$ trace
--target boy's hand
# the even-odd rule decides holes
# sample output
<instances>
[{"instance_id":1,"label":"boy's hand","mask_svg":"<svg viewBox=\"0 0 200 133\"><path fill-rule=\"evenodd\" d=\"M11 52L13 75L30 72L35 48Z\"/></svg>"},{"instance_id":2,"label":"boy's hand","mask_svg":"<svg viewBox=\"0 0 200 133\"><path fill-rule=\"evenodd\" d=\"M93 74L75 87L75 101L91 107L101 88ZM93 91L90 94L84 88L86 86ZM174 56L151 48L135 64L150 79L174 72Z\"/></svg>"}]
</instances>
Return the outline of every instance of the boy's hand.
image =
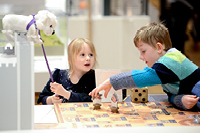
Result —
<instances>
[{"instance_id":1,"label":"boy's hand","mask_svg":"<svg viewBox=\"0 0 200 133\"><path fill-rule=\"evenodd\" d=\"M110 90L112 86L109 79L108 79L105 81L97 87L91 92L88 94L91 95L93 98L94 96L97 97L97 95L100 91L104 90L105 91L104 96L106 99L108 94L108 93Z\"/></svg>"},{"instance_id":2,"label":"boy's hand","mask_svg":"<svg viewBox=\"0 0 200 133\"><path fill-rule=\"evenodd\" d=\"M199 99L200 98L194 95L184 95L181 100L183 104L186 109L191 109L195 104L196 106L196 104Z\"/></svg>"}]
</instances>

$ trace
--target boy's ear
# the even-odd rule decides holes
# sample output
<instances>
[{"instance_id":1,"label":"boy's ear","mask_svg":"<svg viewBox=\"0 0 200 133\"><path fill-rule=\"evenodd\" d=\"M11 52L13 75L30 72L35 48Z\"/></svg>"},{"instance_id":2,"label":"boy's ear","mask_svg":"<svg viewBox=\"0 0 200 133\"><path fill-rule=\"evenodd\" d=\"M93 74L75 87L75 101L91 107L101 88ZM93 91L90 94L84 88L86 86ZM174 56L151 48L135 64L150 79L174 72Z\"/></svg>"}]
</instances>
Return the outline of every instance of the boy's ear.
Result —
<instances>
[{"instance_id":1,"label":"boy's ear","mask_svg":"<svg viewBox=\"0 0 200 133\"><path fill-rule=\"evenodd\" d=\"M156 45L157 49L157 50L159 54L162 53L162 52L165 48L166 47L159 42L158 41Z\"/></svg>"}]
</instances>

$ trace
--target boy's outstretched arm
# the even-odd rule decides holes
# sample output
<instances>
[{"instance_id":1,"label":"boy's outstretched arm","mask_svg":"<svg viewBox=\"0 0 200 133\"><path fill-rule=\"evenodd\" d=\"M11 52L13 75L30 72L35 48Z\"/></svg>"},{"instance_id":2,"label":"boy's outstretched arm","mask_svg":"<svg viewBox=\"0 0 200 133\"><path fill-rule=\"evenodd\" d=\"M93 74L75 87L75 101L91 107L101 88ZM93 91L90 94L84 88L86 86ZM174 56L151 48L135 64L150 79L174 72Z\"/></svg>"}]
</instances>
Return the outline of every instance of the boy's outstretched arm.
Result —
<instances>
[{"instance_id":1,"label":"boy's outstretched arm","mask_svg":"<svg viewBox=\"0 0 200 133\"><path fill-rule=\"evenodd\" d=\"M95 97L93 96L97 97L97 95L100 91L104 90L105 91L104 96L106 99L108 94L108 93L110 90L112 86L109 79L108 79L105 81L97 87L92 91L88 94L93 97Z\"/></svg>"}]
</instances>

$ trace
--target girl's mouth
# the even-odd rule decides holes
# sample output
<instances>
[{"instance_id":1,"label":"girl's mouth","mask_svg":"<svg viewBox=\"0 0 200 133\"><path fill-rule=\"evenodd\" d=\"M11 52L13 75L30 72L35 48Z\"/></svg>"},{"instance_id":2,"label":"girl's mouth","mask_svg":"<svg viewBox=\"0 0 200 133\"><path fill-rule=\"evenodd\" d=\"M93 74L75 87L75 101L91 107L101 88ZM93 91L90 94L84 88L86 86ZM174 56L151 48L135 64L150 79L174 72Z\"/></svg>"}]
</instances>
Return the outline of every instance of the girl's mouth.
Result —
<instances>
[{"instance_id":1,"label":"girl's mouth","mask_svg":"<svg viewBox=\"0 0 200 133\"><path fill-rule=\"evenodd\" d=\"M90 64L85 64L86 67L90 66Z\"/></svg>"}]
</instances>

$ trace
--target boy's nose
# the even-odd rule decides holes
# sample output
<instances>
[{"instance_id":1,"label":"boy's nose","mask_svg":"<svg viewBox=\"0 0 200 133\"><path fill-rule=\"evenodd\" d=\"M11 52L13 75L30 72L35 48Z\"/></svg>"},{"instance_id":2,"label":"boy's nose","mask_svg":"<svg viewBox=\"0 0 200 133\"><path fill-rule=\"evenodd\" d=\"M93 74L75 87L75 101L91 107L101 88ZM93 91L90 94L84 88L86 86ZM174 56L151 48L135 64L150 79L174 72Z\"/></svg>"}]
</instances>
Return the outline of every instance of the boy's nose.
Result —
<instances>
[{"instance_id":1,"label":"boy's nose","mask_svg":"<svg viewBox=\"0 0 200 133\"><path fill-rule=\"evenodd\" d=\"M144 60L144 57L141 55L138 57L142 60Z\"/></svg>"}]
</instances>

